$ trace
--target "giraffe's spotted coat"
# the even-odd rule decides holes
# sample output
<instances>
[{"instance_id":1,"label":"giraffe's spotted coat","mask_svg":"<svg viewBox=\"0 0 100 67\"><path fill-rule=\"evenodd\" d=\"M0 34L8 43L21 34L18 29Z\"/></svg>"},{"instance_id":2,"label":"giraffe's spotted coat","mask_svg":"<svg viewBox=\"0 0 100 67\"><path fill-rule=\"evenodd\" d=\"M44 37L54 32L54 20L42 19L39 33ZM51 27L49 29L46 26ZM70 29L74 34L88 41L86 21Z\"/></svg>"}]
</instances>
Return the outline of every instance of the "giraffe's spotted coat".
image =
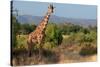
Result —
<instances>
[{"instance_id":1,"label":"giraffe's spotted coat","mask_svg":"<svg viewBox=\"0 0 100 67\"><path fill-rule=\"evenodd\" d=\"M45 35L45 30L49 20L50 16L53 12L54 8L53 9L53 5L50 5L48 8L48 10L42 21L40 23L36 28L36 30L32 32L28 35L28 40L27 40L29 52L31 53L32 49L31 51L32 47L34 47L35 45L36 44L40 44L40 46L42 42Z\"/></svg>"}]
</instances>

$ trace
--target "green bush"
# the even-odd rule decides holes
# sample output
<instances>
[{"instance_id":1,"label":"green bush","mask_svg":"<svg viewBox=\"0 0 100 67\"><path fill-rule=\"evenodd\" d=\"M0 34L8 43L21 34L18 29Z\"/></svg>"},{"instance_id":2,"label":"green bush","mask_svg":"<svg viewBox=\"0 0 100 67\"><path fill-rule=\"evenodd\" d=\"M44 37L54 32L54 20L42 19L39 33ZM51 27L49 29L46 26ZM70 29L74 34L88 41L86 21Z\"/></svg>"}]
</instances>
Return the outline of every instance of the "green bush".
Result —
<instances>
[{"instance_id":1,"label":"green bush","mask_svg":"<svg viewBox=\"0 0 100 67\"><path fill-rule=\"evenodd\" d=\"M26 23L25 24L21 24L21 27L19 31L20 34L28 34L33 31L35 30L36 26L35 24L29 25L31 24Z\"/></svg>"},{"instance_id":2,"label":"green bush","mask_svg":"<svg viewBox=\"0 0 100 67\"><path fill-rule=\"evenodd\" d=\"M97 36L96 32L92 31L89 32L91 33L85 34L81 37L80 36L80 41L83 42L89 42L90 43L98 41L97 40Z\"/></svg>"},{"instance_id":3,"label":"green bush","mask_svg":"<svg viewBox=\"0 0 100 67\"><path fill-rule=\"evenodd\" d=\"M12 47L14 47L15 48L17 44L16 41L16 35L17 35L20 28L20 24L17 20L15 16L12 16L12 33L11 31L12 35Z\"/></svg>"},{"instance_id":4,"label":"green bush","mask_svg":"<svg viewBox=\"0 0 100 67\"><path fill-rule=\"evenodd\" d=\"M53 42L46 42L43 46L43 48L47 50L51 50L52 48L56 46Z\"/></svg>"},{"instance_id":5,"label":"green bush","mask_svg":"<svg viewBox=\"0 0 100 67\"><path fill-rule=\"evenodd\" d=\"M64 35L67 37L64 37L63 42L66 44L77 44L81 43L81 40L83 40L84 33L80 32L76 33L70 33L70 35Z\"/></svg>"},{"instance_id":6,"label":"green bush","mask_svg":"<svg viewBox=\"0 0 100 67\"><path fill-rule=\"evenodd\" d=\"M84 56L87 55L92 55L97 53L97 48L90 45L88 46L86 46L81 49L79 53L79 54Z\"/></svg>"},{"instance_id":7,"label":"green bush","mask_svg":"<svg viewBox=\"0 0 100 67\"><path fill-rule=\"evenodd\" d=\"M27 36L25 35L18 35L17 38L16 42L17 42L16 48L22 49L27 48Z\"/></svg>"},{"instance_id":8,"label":"green bush","mask_svg":"<svg viewBox=\"0 0 100 67\"><path fill-rule=\"evenodd\" d=\"M69 23L65 23L67 22L60 24L59 25L60 30L61 28L62 34L66 35L70 35L72 33L76 33L80 31L81 29L82 31L82 27L81 26Z\"/></svg>"},{"instance_id":9,"label":"green bush","mask_svg":"<svg viewBox=\"0 0 100 67\"><path fill-rule=\"evenodd\" d=\"M60 30L57 26L57 25L53 23L49 23L51 24L48 24L45 32L45 37L46 35L45 39L45 43L48 42L52 43L56 45L57 45L61 44L62 40L62 35Z\"/></svg>"}]
</instances>

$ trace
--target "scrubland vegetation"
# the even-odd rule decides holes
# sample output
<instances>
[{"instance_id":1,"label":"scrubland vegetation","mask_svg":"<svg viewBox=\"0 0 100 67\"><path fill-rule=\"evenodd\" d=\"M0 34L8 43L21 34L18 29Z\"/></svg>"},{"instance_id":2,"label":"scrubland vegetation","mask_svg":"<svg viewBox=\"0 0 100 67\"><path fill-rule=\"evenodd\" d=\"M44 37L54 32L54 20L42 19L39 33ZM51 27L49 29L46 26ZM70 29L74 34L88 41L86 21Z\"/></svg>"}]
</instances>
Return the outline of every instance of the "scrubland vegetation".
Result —
<instances>
[{"instance_id":1,"label":"scrubland vegetation","mask_svg":"<svg viewBox=\"0 0 100 67\"><path fill-rule=\"evenodd\" d=\"M18 21L17 22L15 17L13 17L12 22L12 64L15 65L24 65L41 64L46 64L63 63L79 62L96 61L97 47L97 27L95 26L90 26L86 27L73 24L69 23L70 22L65 22L57 24L58 23L49 22L49 24L47 26L45 33L46 36L43 42L43 50L42 59L39 63L37 60L38 56L38 50L39 46L37 44L34 48L33 46L33 52L32 57L29 57L27 54L27 37L30 32L34 31L37 25L33 24L20 24Z\"/></svg>"}]
</instances>

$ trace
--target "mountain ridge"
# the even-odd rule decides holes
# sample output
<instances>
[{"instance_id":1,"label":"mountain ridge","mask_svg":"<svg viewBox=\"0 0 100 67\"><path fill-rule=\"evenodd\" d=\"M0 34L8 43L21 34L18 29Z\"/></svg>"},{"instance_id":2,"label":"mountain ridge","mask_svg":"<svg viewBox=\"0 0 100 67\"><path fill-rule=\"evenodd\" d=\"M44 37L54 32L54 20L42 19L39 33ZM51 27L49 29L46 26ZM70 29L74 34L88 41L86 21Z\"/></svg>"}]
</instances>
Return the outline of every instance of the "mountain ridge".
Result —
<instances>
[{"instance_id":1,"label":"mountain ridge","mask_svg":"<svg viewBox=\"0 0 100 67\"><path fill-rule=\"evenodd\" d=\"M71 18L61 17L53 15L52 15L49 20L49 22L60 23L66 23L64 22L72 23L78 25L86 26L90 25L93 26L97 25L97 20L95 19L85 19ZM25 15L19 15L17 18L19 22L23 24L23 23L27 23L32 24L30 23L39 24L43 18L43 16L39 16Z\"/></svg>"}]
</instances>

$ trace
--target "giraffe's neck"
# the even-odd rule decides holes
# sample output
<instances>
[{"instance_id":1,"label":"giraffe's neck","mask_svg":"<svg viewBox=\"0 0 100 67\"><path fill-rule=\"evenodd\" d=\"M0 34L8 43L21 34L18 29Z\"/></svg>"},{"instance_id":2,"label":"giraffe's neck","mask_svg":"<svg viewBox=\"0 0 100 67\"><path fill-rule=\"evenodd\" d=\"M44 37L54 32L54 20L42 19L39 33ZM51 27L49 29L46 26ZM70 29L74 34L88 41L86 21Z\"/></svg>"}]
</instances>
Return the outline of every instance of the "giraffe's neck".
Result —
<instances>
[{"instance_id":1,"label":"giraffe's neck","mask_svg":"<svg viewBox=\"0 0 100 67\"><path fill-rule=\"evenodd\" d=\"M36 30L43 31L45 30L48 23L49 17L50 19L50 14L48 12L44 17L43 19L37 27Z\"/></svg>"}]
</instances>

